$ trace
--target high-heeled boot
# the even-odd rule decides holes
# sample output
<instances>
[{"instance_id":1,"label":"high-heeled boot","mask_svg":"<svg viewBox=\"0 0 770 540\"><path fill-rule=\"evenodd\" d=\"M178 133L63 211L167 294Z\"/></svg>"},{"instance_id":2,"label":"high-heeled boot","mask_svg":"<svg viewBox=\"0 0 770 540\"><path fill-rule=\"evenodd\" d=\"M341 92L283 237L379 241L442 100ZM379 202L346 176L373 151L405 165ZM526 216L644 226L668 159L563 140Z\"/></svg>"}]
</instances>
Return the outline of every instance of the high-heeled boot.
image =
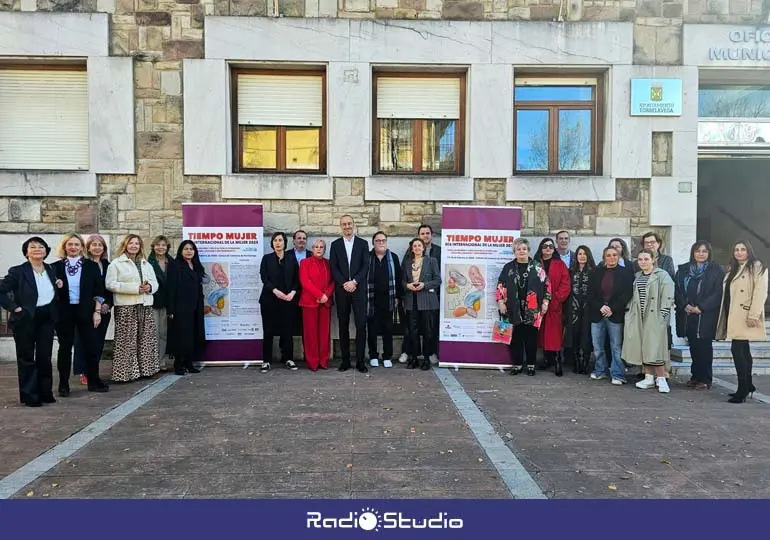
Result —
<instances>
[{"instance_id":1,"label":"high-heeled boot","mask_svg":"<svg viewBox=\"0 0 770 540\"><path fill-rule=\"evenodd\" d=\"M734 357L734 361L738 383L738 388L734 395L727 401L731 403L741 403L745 402L746 397L749 393L750 386L748 380L749 378L747 374L748 360L740 356Z\"/></svg>"},{"instance_id":2,"label":"high-heeled boot","mask_svg":"<svg viewBox=\"0 0 770 540\"><path fill-rule=\"evenodd\" d=\"M557 377L563 376L563 367L562 363L563 361L562 356L560 352L556 352L554 359L554 366L555 364L554 372Z\"/></svg>"}]
</instances>

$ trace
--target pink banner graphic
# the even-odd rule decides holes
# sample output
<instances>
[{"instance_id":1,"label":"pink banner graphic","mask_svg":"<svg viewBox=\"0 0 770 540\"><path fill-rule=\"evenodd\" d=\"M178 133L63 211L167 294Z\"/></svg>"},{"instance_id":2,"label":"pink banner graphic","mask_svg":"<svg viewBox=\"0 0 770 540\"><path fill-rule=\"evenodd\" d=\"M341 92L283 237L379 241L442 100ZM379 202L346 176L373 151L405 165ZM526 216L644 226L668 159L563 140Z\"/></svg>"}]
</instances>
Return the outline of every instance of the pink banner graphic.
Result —
<instances>
[{"instance_id":1,"label":"pink banner graphic","mask_svg":"<svg viewBox=\"0 0 770 540\"><path fill-rule=\"evenodd\" d=\"M499 317L495 295L497 280L502 267L513 259L512 242L520 236L522 217L521 207L444 206L442 210L442 265L441 307L439 331L440 339L440 365L464 367L495 367L511 365L508 345L493 342L493 328Z\"/></svg>"},{"instance_id":2,"label":"pink banner graphic","mask_svg":"<svg viewBox=\"0 0 770 540\"><path fill-rule=\"evenodd\" d=\"M204 315L207 343L203 359L207 363L247 363L261 360L263 333L259 300L261 289L259 267L264 250L263 223L263 208L261 204L238 204L212 203L208 204L183 204L183 238L193 240L198 247L199 254L208 278L204 284Z\"/></svg>"}]
</instances>

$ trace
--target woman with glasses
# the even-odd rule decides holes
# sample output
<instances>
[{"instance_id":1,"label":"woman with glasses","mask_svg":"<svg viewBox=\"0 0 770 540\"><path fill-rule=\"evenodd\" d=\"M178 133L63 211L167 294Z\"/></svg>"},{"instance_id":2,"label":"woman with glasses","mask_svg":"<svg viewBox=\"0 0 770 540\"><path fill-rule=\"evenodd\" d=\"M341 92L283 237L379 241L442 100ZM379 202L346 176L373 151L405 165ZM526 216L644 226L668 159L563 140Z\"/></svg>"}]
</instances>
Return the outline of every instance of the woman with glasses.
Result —
<instances>
[{"instance_id":1,"label":"woman with glasses","mask_svg":"<svg viewBox=\"0 0 770 540\"><path fill-rule=\"evenodd\" d=\"M556 376L561 377L563 372L561 352L563 341L563 304L569 298L571 286L569 272L566 266L561 260L556 250L556 245L554 240L550 238L544 238L541 242L535 256L535 260L540 263L548 276L551 286L551 298L548 310L539 331L539 346L544 350L545 362L544 370L554 366Z\"/></svg>"}]
</instances>

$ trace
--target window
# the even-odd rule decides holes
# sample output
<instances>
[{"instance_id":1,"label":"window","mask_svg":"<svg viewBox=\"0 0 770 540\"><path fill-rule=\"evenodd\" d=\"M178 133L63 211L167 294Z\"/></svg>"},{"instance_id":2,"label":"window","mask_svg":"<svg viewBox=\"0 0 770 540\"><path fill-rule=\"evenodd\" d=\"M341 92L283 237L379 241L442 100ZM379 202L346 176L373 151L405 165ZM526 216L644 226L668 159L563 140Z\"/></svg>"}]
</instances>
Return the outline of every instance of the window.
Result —
<instances>
[{"instance_id":1,"label":"window","mask_svg":"<svg viewBox=\"0 0 770 540\"><path fill-rule=\"evenodd\" d=\"M599 113L600 89L596 79L586 78L553 79L549 78L517 78L515 82L514 99L515 151L514 160L516 173L600 174L600 151L601 117Z\"/></svg>"},{"instance_id":2,"label":"window","mask_svg":"<svg viewBox=\"0 0 770 540\"><path fill-rule=\"evenodd\" d=\"M463 147L465 87L465 76L457 74L425 75L387 73L374 75L375 88L374 169L377 173L392 174L423 174L462 175L464 170Z\"/></svg>"},{"instance_id":3,"label":"window","mask_svg":"<svg viewBox=\"0 0 770 540\"><path fill-rule=\"evenodd\" d=\"M89 170L89 126L87 74L83 66L54 66L50 67L36 66L0 66L0 169L25 170Z\"/></svg>"},{"instance_id":4,"label":"window","mask_svg":"<svg viewBox=\"0 0 770 540\"><path fill-rule=\"evenodd\" d=\"M237 172L288 172L321 173L326 171L325 138L325 73L316 71L300 72L234 71L236 128L234 164Z\"/></svg>"},{"instance_id":5,"label":"window","mask_svg":"<svg viewBox=\"0 0 770 540\"><path fill-rule=\"evenodd\" d=\"M747 86L712 85L706 86L702 85L699 89L699 97L698 101L699 117L704 118L770 118L770 86L753 85Z\"/></svg>"}]
</instances>

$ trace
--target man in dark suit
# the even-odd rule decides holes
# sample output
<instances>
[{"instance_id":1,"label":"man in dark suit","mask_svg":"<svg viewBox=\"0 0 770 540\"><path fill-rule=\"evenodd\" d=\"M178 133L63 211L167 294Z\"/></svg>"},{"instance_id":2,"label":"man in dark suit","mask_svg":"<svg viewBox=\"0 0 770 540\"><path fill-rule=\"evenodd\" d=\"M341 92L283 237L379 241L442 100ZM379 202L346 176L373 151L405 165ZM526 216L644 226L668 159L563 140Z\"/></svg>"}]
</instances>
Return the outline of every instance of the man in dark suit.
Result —
<instances>
[{"instance_id":1,"label":"man in dark suit","mask_svg":"<svg viewBox=\"0 0 770 540\"><path fill-rule=\"evenodd\" d=\"M296 274L294 275L299 275L299 266L304 259L312 256L312 252L306 249L307 239L307 233L300 229L293 234L293 248L286 252L286 260L287 264L294 265ZM300 284L292 304L296 310L294 319L296 322L292 336L303 336L301 308L299 306L299 301L301 294L301 284ZM303 341L303 350L304 352L304 339ZM306 360L303 352L303 359Z\"/></svg>"},{"instance_id":2,"label":"man in dark suit","mask_svg":"<svg viewBox=\"0 0 770 540\"><path fill-rule=\"evenodd\" d=\"M364 359L366 343L367 299L367 284L369 248L368 242L354 234L354 219L349 215L345 215L339 220L343 236L332 242L330 252L330 265L335 287L335 296L339 326L339 335L342 357L342 362L338 371L347 371L350 367L350 345L349 326L351 310L353 311L356 331L356 369L365 374L368 370Z\"/></svg>"}]
</instances>

